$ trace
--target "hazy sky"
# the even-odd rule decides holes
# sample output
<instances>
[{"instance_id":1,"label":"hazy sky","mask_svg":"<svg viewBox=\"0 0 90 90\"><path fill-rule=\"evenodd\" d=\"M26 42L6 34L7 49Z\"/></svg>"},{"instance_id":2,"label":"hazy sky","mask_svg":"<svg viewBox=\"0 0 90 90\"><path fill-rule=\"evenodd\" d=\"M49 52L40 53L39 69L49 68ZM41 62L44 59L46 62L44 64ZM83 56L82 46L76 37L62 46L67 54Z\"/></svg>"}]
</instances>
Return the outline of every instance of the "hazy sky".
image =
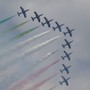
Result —
<instances>
[{"instance_id":1,"label":"hazy sky","mask_svg":"<svg viewBox=\"0 0 90 90\"><path fill-rule=\"evenodd\" d=\"M89 42L90 34L89 36L90 30L90 11L89 13L90 7L90 0L0 0L0 21L7 18L17 14L17 11L21 12L20 11L20 6L21 6L25 9L30 9L30 10L27 14L27 18L25 19L22 14L20 17L16 16L9 20L1 24L0 25L0 54L0 90L8 90L7 87L12 87L15 83L17 84L19 80L28 79L28 75L29 76L38 71L58 60L60 60L59 62L55 64L45 71L44 71L39 75L35 77L29 82L28 83L23 85L24 87L21 89L15 89L18 90L29 90L30 87L30 90L48 90L56 85L58 86L52 90L60 90L88 90L90 87L89 83L90 79L90 50L89 45L90 47L90 40ZM58 31L58 29L54 32L52 28L48 28L45 24L45 28L41 26L28 34L19 39L17 39L14 41L11 39L13 38L21 33L33 28L42 24L35 20L34 22L31 20L27 23L5 34L4 31L9 30L15 26L28 20L31 19L31 16L35 16L33 12L35 11L39 14L45 14L41 17L41 21L44 22L44 18L42 17L46 16L49 19L54 19L52 23L51 21L51 26L55 26L55 21L57 21L61 24L65 24L62 28L62 32L61 32ZM74 52L71 56L71 61L68 61L66 58L64 62L60 57L64 55L62 46L65 42L64 41L65 37L68 41L72 40L75 42L73 43L72 44L72 49L70 50L67 48L64 49L68 52ZM22 54L32 48L38 45L42 45L43 42L50 40L55 37L59 36L60 35L61 35L61 37L53 42L43 46L36 50L32 53L23 56ZM48 78L54 74L60 72L59 69L63 69L62 65L63 63L68 66L71 65L73 66L70 69L70 73L68 76L65 72L62 74L60 73L56 76L49 80L45 80ZM44 32L48 31L49 30L51 31L40 37L33 40L33 41L26 44L21 47L16 48L16 45L21 42L23 42L29 38L31 38ZM73 36L72 38L67 35L66 37L61 33L66 30L65 26L67 26L72 29L73 29L74 27L75 31L73 31ZM62 75L66 77L71 77L70 81L69 79L69 84L71 84L67 87L64 83L63 86L59 85L59 81L63 81L61 77ZM56 50L59 49L56 53L52 55L43 62L40 62L44 56L45 57L49 52L52 52ZM37 87L36 89L35 86L43 80L47 81L43 85ZM14 50L10 50L10 48L14 48Z\"/></svg>"}]
</instances>

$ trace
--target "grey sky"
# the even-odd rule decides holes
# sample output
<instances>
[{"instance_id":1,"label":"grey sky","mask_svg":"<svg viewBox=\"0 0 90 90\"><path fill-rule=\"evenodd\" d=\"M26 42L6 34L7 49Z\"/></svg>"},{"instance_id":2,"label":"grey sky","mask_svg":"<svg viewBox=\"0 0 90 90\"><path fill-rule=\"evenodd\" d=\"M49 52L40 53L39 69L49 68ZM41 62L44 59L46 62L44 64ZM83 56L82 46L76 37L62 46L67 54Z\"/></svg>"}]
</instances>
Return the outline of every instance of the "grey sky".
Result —
<instances>
[{"instance_id":1,"label":"grey sky","mask_svg":"<svg viewBox=\"0 0 90 90\"><path fill-rule=\"evenodd\" d=\"M71 28L72 29L73 28L77 29L73 32L73 37L71 38L67 35L66 37L61 33L60 33L57 29L55 33L52 29L52 28L49 29L47 26L43 27L42 26L35 31L32 32L26 36L23 37L19 40L17 40L9 45L9 46L6 45L2 50L0 46L0 53L1 55L2 51L13 46L18 43L24 40L28 39L28 38L41 33L47 30L52 30L51 31L51 32L41 38L37 39L34 41L30 43L23 48L18 51L18 49L15 50L15 52L11 52L11 53L20 54L20 52L23 52L45 41L61 34L62 36L61 38L55 41L39 50L29 56L27 56L24 58L20 59L20 60L17 65L11 66L13 67L5 71L0 69L0 75L3 77L0 77L0 90L7 90L7 87L11 85L11 83L17 82L18 79L22 79L28 75L46 66L56 60L59 59L62 61L58 63L58 64L54 66L34 80L31 82L27 84L25 88L27 88L29 84L32 86L37 83L57 72L59 72L59 69L62 68L61 64L64 63L67 65L72 65L72 67L70 70L70 75L68 75L64 73L63 75L67 77L71 76L71 80L69 81L70 85L71 86L67 87L64 85L58 85L59 86L54 89L57 90L77 90L75 89L82 90L88 90L90 87L89 83L90 79L90 71L89 73L90 67L90 43L89 39L90 37L89 33L90 35L90 11L89 13L90 7L90 0L43 0L10 0L4 1L6 0L1 0L0 3L0 20L1 20L10 16L15 15L17 11L20 11L20 8L18 7L22 6L26 9L30 8L30 12L27 13L27 19L23 18L23 16L19 17L15 17L9 21L5 22L5 23L0 25L1 29L0 33L1 32L4 30L6 30L16 25L25 21L26 20L30 19L31 16L34 16L34 13L32 12L36 11L41 14L42 13L49 19L54 19L53 23L52 21L52 26L55 26L54 21L58 21L61 25L63 23L65 24L62 29L64 31L66 31L65 27L67 26ZM4 41L4 40L8 40L21 32L22 32L38 25L40 25L35 19L35 22L30 21L30 22L19 28L15 31L8 34L4 37L4 36L0 38L0 43ZM66 61L61 60L61 55L63 55L63 49L61 46L62 43L64 43L64 38L67 38L69 40L74 40L74 43L72 44L72 48L70 51L67 47L66 49L68 52L72 51L74 52L72 56L71 55L71 60L70 62L66 60ZM56 85L60 82L57 81L62 80L61 75L61 74L49 81L45 84L36 90L47 90L55 85ZM59 51L50 57L44 62L39 64L36 67L36 62L42 59L42 56L46 55L49 52L51 52L55 50L60 47L61 48L60 51ZM7 57L10 59L8 55L6 58L5 55L4 55L1 58L0 56L0 60L5 57L5 59L5 61ZM42 16L41 19L44 23L44 20ZM12 58L17 58L14 56L10 56Z\"/></svg>"}]
</instances>

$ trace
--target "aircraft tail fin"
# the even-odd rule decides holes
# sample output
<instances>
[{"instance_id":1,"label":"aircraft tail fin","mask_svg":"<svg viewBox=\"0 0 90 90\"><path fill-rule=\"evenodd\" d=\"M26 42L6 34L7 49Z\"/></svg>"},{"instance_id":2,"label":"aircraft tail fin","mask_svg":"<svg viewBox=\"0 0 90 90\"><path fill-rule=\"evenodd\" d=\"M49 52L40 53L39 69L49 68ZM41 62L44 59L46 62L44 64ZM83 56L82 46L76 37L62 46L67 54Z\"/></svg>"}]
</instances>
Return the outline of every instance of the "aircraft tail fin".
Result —
<instances>
[{"instance_id":1,"label":"aircraft tail fin","mask_svg":"<svg viewBox=\"0 0 90 90\"><path fill-rule=\"evenodd\" d=\"M44 28L44 26L45 24L42 22L41 23Z\"/></svg>"},{"instance_id":2,"label":"aircraft tail fin","mask_svg":"<svg viewBox=\"0 0 90 90\"><path fill-rule=\"evenodd\" d=\"M62 85L62 82L59 81L60 85Z\"/></svg>"},{"instance_id":3,"label":"aircraft tail fin","mask_svg":"<svg viewBox=\"0 0 90 90\"><path fill-rule=\"evenodd\" d=\"M17 15L20 16L20 14L21 13L17 12Z\"/></svg>"},{"instance_id":4,"label":"aircraft tail fin","mask_svg":"<svg viewBox=\"0 0 90 90\"><path fill-rule=\"evenodd\" d=\"M55 32L55 30L57 28L54 27L52 27Z\"/></svg>"},{"instance_id":5,"label":"aircraft tail fin","mask_svg":"<svg viewBox=\"0 0 90 90\"><path fill-rule=\"evenodd\" d=\"M65 45L62 44L62 47L65 48Z\"/></svg>"},{"instance_id":6,"label":"aircraft tail fin","mask_svg":"<svg viewBox=\"0 0 90 90\"><path fill-rule=\"evenodd\" d=\"M64 57L62 56L61 57L64 61Z\"/></svg>"},{"instance_id":7,"label":"aircraft tail fin","mask_svg":"<svg viewBox=\"0 0 90 90\"><path fill-rule=\"evenodd\" d=\"M65 37L67 33L65 32L63 32L63 33Z\"/></svg>"},{"instance_id":8,"label":"aircraft tail fin","mask_svg":"<svg viewBox=\"0 0 90 90\"><path fill-rule=\"evenodd\" d=\"M35 18L31 17L32 21L34 21L34 19Z\"/></svg>"}]
</instances>

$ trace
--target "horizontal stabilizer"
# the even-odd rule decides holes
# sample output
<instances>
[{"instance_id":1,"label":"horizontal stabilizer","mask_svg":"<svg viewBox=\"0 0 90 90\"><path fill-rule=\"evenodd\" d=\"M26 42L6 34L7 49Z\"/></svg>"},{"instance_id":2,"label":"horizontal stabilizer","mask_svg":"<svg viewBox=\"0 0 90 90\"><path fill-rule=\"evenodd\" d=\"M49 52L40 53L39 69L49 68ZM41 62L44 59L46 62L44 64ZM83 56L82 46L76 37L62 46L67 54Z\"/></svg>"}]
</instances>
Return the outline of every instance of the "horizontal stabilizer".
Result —
<instances>
[{"instance_id":1,"label":"horizontal stabilizer","mask_svg":"<svg viewBox=\"0 0 90 90\"><path fill-rule=\"evenodd\" d=\"M63 32L64 35L66 36L67 33Z\"/></svg>"},{"instance_id":2,"label":"horizontal stabilizer","mask_svg":"<svg viewBox=\"0 0 90 90\"><path fill-rule=\"evenodd\" d=\"M59 81L60 85L62 85L62 82Z\"/></svg>"},{"instance_id":3,"label":"horizontal stabilizer","mask_svg":"<svg viewBox=\"0 0 90 90\"><path fill-rule=\"evenodd\" d=\"M32 21L34 21L34 19L35 18L31 17Z\"/></svg>"},{"instance_id":4,"label":"horizontal stabilizer","mask_svg":"<svg viewBox=\"0 0 90 90\"><path fill-rule=\"evenodd\" d=\"M55 32L55 30L57 28L54 27L52 27Z\"/></svg>"},{"instance_id":5,"label":"horizontal stabilizer","mask_svg":"<svg viewBox=\"0 0 90 90\"><path fill-rule=\"evenodd\" d=\"M62 47L65 48L65 45L62 44Z\"/></svg>"},{"instance_id":6,"label":"horizontal stabilizer","mask_svg":"<svg viewBox=\"0 0 90 90\"><path fill-rule=\"evenodd\" d=\"M42 22L41 23L44 28L44 26L45 24Z\"/></svg>"},{"instance_id":7,"label":"horizontal stabilizer","mask_svg":"<svg viewBox=\"0 0 90 90\"><path fill-rule=\"evenodd\" d=\"M17 12L17 15L20 16L20 14L21 13Z\"/></svg>"},{"instance_id":8,"label":"horizontal stabilizer","mask_svg":"<svg viewBox=\"0 0 90 90\"><path fill-rule=\"evenodd\" d=\"M61 57L64 61L64 57L62 56Z\"/></svg>"}]
</instances>

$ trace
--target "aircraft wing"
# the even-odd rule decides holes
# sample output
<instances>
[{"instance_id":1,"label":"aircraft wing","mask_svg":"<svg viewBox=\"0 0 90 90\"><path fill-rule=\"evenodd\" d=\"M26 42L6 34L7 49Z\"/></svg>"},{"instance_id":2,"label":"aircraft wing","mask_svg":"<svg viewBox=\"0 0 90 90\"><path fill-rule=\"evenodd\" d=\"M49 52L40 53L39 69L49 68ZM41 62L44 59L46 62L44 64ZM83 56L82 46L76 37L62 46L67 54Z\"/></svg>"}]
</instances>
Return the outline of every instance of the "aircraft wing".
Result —
<instances>
[{"instance_id":1,"label":"aircraft wing","mask_svg":"<svg viewBox=\"0 0 90 90\"><path fill-rule=\"evenodd\" d=\"M46 21L47 23L48 21L48 20L45 16L44 18Z\"/></svg>"},{"instance_id":2,"label":"aircraft wing","mask_svg":"<svg viewBox=\"0 0 90 90\"><path fill-rule=\"evenodd\" d=\"M62 76L63 79L67 86L69 85L67 81L68 80L64 78L66 77Z\"/></svg>"},{"instance_id":3,"label":"aircraft wing","mask_svg":"<svg viewBox=\"0 0 90 90\"><path fill-rule=\"evenodd\" d=\"M23 11L25 10L21 7L19 8Z\"/></svg>"},{"instance_id":4,"label":"aircraft wing","mask_svg":"<svg viewBox=\"0 0 90 90\"><path fill-rule=\"evenodd\" d=\"M57 26L59 26L58 22L57 21L55 22Z\"/></svg>"},{"instance_id":5,"label":"aircraft wing","mask_svg":"<svg viewBox=\"0 0 90 90\"><path fill-rule=\"evenodd\" d=\"M69 73L68 68L63 64L62 64L67 73Z\"/></svg>"},{"instance_id":6,"label":"aircraft wing","mask_svg":"<svg viewBox=\"0 0 90 90\"><path fill-rule=\"evenodd\" d=\"M38 16L37 12L34 12L34 15L35 13L37 20L38 18Z\"/></svg>"},{"instance_id":7,"label":"aircraft wing","mask_svg":"<svg viewBox=\"0 0 90 90\"><path fill-rule=\"evenodd\" d=\"M64 39L67 44L69 42L65 39Z\"/></svg>"},{"instance_id":8,"label":"aircraft wing","mask_svg":"<svg viewBox=\"0 0 90 90\"><path fill-rule=\"evenodd\" d=\"M67 57L68 55L68 54L64 49L64 53L66 54Z\"/></svg>"},{"instance_id":9,"label":"aircraft wing","mask_svg":"<svg viewBox=\"0 0 90 90\"><path fill-rule=\"evenodd\" d=\"M21 7L20 7L25 18L26 18L26 14L23 8Z\"/></svg>"},{"instance_id":10,"label":"aircraft wing","mask_svg":"<svg viewBox=\"0 0 90 90\"><path fill-rule=\"evenodd\" d=\"M66 85L68 86L69 85L67 81L65 81Z\"/></svg>"},{"instance_id":11,"label":"aircraft wing","mask_svg":"<svg viewBox=\"0 0 90 90\"><path fill-rule=\"evenodd\" d=\"M67 27L65 28L69 31L71 30Z\"/></svg>"},{"instance_id":12,"label":"aircraft wing","mask_svg":"<svg viewBox=\"0 0 90 90\"><path fill-rule=\"evenodd\" d=\"M70 44L69 43L68 47L71 48Z\"/></svg>"},{"instance_id":13,"label":"aircraft wing","mask_svg":"<svg viewBox=\"0 0 90 90\"><path fill-rule=\"evenodd\" d=\"M70 58L67 52L65 50L64 53L65 53L67 58L68 58L69 61L70 59Z\"/></svg>"},{"instance_id":14,"label":"aircraft wing","mask_svg":"<svg viewBox=\"0 0 90 90\"><path fill-rule=\"evenodd\" d=\"M70 60L70 58L71 57L67 56L68 60Z\"/></svg>"},{"instance_id":15,"label":"aircraft wing","mask_svg":"<svg viewBox=\"0 0 90 90\"><path fill-rule=\"evenodd\" d=\"M23 13L23 14L26 19L26 13Z\"/></svg>"},{"instance_id":16,"label":"aircraft wing","mask_svg":"<svg viewBox=\"0 0 90 90\"><path fill-rule=\"evenodd\" d=\"M63 76L61 76L63 79L65 82L65 77Z\"/></svg>"},{"instance_id":17,"label":"aircraft wing","mask_svg":"<svg viewBox=\"0 0 90 90\"><path fill-rule=\"evenodd\" d=\"M35 10L34 13L35 14L37 14Z\"/></svg>"},{"instance_id":18,"label":"aircraft wing","mask_svg":"<svg viewBox=\"0 0 90 90\"><path fill-rule=\"evenodd\" d=\"M71 48L70 43L65 39L64 39L69 48Z\"/></svg>"}]
</instances>

